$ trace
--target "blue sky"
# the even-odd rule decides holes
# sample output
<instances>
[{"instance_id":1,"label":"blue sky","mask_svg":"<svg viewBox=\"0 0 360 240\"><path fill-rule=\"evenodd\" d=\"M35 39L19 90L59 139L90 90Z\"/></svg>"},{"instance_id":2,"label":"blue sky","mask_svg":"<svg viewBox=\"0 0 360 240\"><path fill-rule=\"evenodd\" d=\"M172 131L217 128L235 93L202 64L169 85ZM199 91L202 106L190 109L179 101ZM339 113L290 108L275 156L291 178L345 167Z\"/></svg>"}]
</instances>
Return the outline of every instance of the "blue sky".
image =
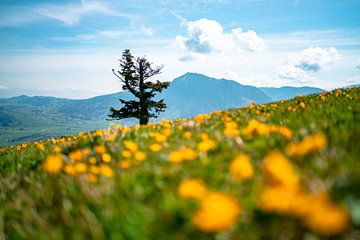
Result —
<instances>
[{"instance_id":1,"label":"blue sky","mask_svg":"<svg viewBox=\"0 0 360 240\"><path fill-rule=\"evenodd\" d=\"M330 89L360 82L360 1L356 0L240 0L236 1L224 0L202 0L198 1L178 0L147 1L115 0L30 1L26 0L2 0L0 5L0 97L22 94L39 94L77 98L87 97L119 91L121 87L116 78L111 74L111 69L117 66L117 60L125 48L130 48L135 56L144 55L152 62L165 65L163 73L158 77L162 80L171 80L187 72L199 72L213 77L232 79L244 84L259 86L314 86Z\"/></svg>"}]
</instances>

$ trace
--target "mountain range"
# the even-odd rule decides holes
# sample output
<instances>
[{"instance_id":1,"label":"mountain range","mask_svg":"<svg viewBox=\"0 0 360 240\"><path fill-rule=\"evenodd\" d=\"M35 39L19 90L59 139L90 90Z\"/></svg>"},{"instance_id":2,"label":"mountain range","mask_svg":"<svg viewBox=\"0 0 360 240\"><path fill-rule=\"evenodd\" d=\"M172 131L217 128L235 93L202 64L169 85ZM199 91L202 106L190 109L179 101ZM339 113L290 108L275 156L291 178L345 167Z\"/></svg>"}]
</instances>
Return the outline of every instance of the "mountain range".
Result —
<instances>
[{"instance_id":1,"label":"mountain range","mask_svg":"<svg viewBox=\"0 0 360 240\"><path fill-rule=\"evenodd\" d=\"M120 108L119 98L131 100L132 96L129 92L120 92L87 99L76 100L61 98L36 96L30 97L24 95L11 98L0 98L0 145L16 144L29 141L64 135L74 134L80 131L89 131L108 127L110 121L106 121L110 106ZM240 107L247 105L253 101L257 103L264 103L291 98L299 94L306 94L317 93L325 91L319 88L305 87L257 88L253 86L243 85L231 80L211 78L201 74L193 73L186 73L172 81L169 88L158 94L157 98L164 98L167 105L167 110L158 117L172 119L190 117L202 113L208 113L215 110L221 110ZM124 119L119 122L123 125L133 125L138 123L135 119Z\"/></svg>"}]
</instances>

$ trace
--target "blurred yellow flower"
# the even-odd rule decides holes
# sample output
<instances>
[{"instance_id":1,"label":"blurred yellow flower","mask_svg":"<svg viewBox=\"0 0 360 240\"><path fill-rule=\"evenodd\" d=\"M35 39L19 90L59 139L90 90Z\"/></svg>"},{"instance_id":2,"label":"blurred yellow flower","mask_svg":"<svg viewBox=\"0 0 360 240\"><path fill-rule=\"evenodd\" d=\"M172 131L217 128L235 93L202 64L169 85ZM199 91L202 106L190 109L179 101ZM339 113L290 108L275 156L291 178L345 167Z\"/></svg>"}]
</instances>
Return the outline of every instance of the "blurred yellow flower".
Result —
<instances>
[{"instance_id":1,"label":"blurred yellow flower","mask_svg":"<svg viewBox=\"0 0 360 240\"><path fill-rule=\"evenodd\" d=\"M149 147L152 152L158 152L162 150L162 145L161 145L157 143L153 144L152 143Z\"/></svg>"},{"instance_id":2,"label":"blurred yellow flower","mask_svg":"<svg viewBox=\"0 0 360 240\"><path fill-rule=\"evenodd\" d=\"M199 179L183 179L178 188L178 193L182 198L189 199L200 199L204 197L207 193L208 192L205 186L203 181Z\"/></svg>"},{"instance_id":3,"label":"blurred yellow flower","mask_svg":"<svg viewBox=\"0 0 360 240\"><path fill-rule=\"evenodd\" d=\"M145 153L140 151L136 151L134 154L134 156L135 160L140 161L140 162L145 160L146 159L146 155Z\"/></svg>"},{"instance_id":4,"label":"blurred yellow flower","mask_svg":"<svg viewBox=\"0 0 360 240\"><path fill-rule=\"evenodd\" d=\"M125 158L130 158L132 156L132 152L128 150L123 150L122 152L121 150L121 155Z\"/></svg>"},{"instance_id":5,"label":"blurred yellow flower","mask_svg":"<svg viewBox=\"0 0 360 240\"><path fill-rule=\"evenodd\" d=\"M293 186L297 186L299 182L299 177L295 171L294 170L292 165L288 159L279 152L275 151L272 151L266 155L263 161L263 166L264 170L267 175L268 179L272 185L280 185Z\"/></svg>"},{"instance_id":6,"label":"blurred yellow flower","mask_svg":"<svg viewBox=\"0 0 360 240\"><path fill-rule=\"evenodd\" d=\"M184 131L184 137L188 139L191 138L192 135L190 131L186 131L185 133Z\"/></svg>"},{"instance_id":7,"label":"blurred yellow flower","mask_svg":"<svg viewBox=\"0 0 360 240\"><path fill-rule=\"evenodd\" d=\"M244 154L240 154L231 162L230 167L230 172L237 178L235 179L241 180L251 178L253 175L253 168L250 162L250 159L248 155Z\"/></svg>"},{"instance_id":8,"label":"blurred yellow flower","mask_svg":"<svg viewBox=\"0 0 360 240\"><path fill-rule=\"evenodd\" d=\"M83 154L81 150L80 149L76 149L78 150L75 150L69 153L69 158L75 161L82 161L83 159Z\"/></svg>"},{"instance_id":9,"label":"blurred yellow flower","mask_svg":"<svg viewBox=\"0 0 360 240\"><path fill-rule=\"evenodd\" d=\"M306 155L310 153L317 152L323 150L326 146L327 142L326 137L322 134L315 134L317 135L307 136L300 142L296 143L291 143L286 146L286 151L289 156L296 157L301 157Z\"/></svg>"},{"instance_id":10,"label":"blurred yellow flower","mask_svg":"<svg viewBox=\"0 0 360 240\"><path fill-rule=\"evenodd\" d=\"M63 160L61 155L57 154L58 155L49 155L46 159L43 165L44 168L47 172L55 174L59 173L61 171L63 164Z\"/></svg>"},{"instance_id":11,"label":"blurred yellow flower","mask_svg":"<svg viewBox=\"0 0 360 240\"><path fill-rule=\"evenodd\" d=\"M110 163L111 161L111 156L109 154L105 153L101 155L102 160L107 163Z\"/></svg>"},{"instance_id":12,"label":"blurred yellow flower","mask_svg":"<svg viewBox=\"0 0 360 240\"><path fill-rule=\"evenodd\" d=\"M193 224L199 229L206 232L218 232L226 230L232 226L236 222L239 215L241 211L239 206L237 202L234 198L222 193L212 192L207 195L201 200L201 204L199 209L194 215L192 219Z\"/></svg>"},{"instance_id":13,"label":"blurred yellow flower","mask_svg":"<svg viewBox=\"0 0 360 240\"><path fill-rule=\"evenodd\" d=\"M109 178L112 178L114 176L114 172L113 171L109 166L105 164L101 164L100 166L100 170L101 174Z\"/></svg>"},{"instance_id":14,"label":"blurred yellow flower","mask_svg":"<svg viewBox=\"0 0 360 240\"><path fill-rule=\"evenodd\" d=\"M131 165L130 161L128 160L120 160L118 164L119 168L124 169L128 169Z\"/></svg>"},{"instance_id":15,"label":"blurred yellow flower","mask_svg":"<svg viewBox=\"0 0 360 240\"><path fill-rule=\"evenodd\" d=\"M129 151L134 152L138 150L138 144L134 142L126 140L122 143L124 144L126 149L131 150Z\"/></svg>"},{"instance_id":16,"label":"blurred yellow flower","mask_svg":"<svg viewBox=\"0 0 360 240\"><path fill-rule=\"evenodd\" d=\"M174 151L170 153L168 157L170 162L174 163L178 163L182 162L183 158L182 156L182 152L180 151Z\"/></svg>"},{"instance_id":17,"label":"blurred yellow flower","mask_svg":"<svg viewBox=\"0 0 360 240\"><path fill-rule=\"evenodd\" d=\"M100 155L106 153L106 148L102 145L98 145L93 149L95 149L95 153L99 154Z\"/></svg>"},{"instance_id":18,"label":"blurred yellow flower","mask_svg":"<svg viewBox=\"0 0 360 240\"><path fill-rule=\"evenodd\" d=\"M92 174L90 174L87 176L87 180L92 183L98 182L96 181L98 180L96 175Z\"/></svg>"},{"instance_id":19,"label":"blurred yellow flower","mask_svg":"<svg viewBox=\"0 0 360 240\"><path fill-rule=\"evenodd\" d=\"M306 107L304 102L300 102L299 105L301 108L305 108Z\"/></svg>"},{"instance_id":20,"label":"blurred yellow flower","mask_svg":"<svg viewBox=\"0 0 360 240\"><path fill-rule=\"evenodd\" d=\"M205 153L214 148L215 148L216 145L214 141L210 139L206 139L208 140L204 140L197 145L197 149L201 152L205 152Z\"/></svg>"},{"instance_id":21,"label":"blurred yellow flower","mask_svg":"<svg viewBox=\"0 0 360 240\"><path fill-rule=\"evenodd\" d=\"M79 162L74 165L74 166L77 173L81 174L87 172L87 166L86 164L82 162Z\"/></svg>"},{"instance_id":22,"label":"blurred yellow flower","mask_svg":"<svg viewBox=\"0 0 360 240\"><path fill-rule=\"evenodd\" d=\"M69 175L73 176L76 175L76 170L73 164L69 164L64 167L64 172Z\"/></svg>"},{"instance_id":23,"label":"blurred yellow flower","mask_svg":"<svg viewBox=\"0 0 360 240\"><path fill-rule=\"evenodd\" d=\"M182 157L185 160L190 161L195 159L196 157L196 152L191 148L183 148L185 149L181 149Z\"/></svg>"}]
</instances>

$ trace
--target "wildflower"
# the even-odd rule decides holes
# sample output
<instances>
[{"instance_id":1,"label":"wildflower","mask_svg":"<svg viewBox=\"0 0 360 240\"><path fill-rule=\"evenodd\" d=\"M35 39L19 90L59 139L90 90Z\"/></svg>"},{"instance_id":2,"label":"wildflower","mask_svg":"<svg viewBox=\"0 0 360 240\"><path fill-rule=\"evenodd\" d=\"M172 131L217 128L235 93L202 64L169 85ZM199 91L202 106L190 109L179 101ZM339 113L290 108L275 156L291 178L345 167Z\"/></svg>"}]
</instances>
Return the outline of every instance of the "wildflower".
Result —
<instances>
[{"instance_id":1,"label":"wildflower","mask_svg":"<svg viewBox=\"0 0 360 240\"><path fill-rule=\"evenodd\" d=\"M186 131L185 133L184 131L184 137L188 139L191 138L192 135L190 131Z\"/></svg>"},{"instance_id":2,"label":"wildflower","mask_svg":"<svg viewBox=\"0 0 360 240\"><path fill-rule=\"evenodd\" d=\"M194 150L190 148L185 148L181 150L182 156L183 159L186 160L190 161L195 159L196 158L196 154Z\"/></svg>"},{"instance_id":3,"label":"wildflower","mask_svg":"<svg viewBox=\"0 0 360 240\"><path fill-rule=\"evenodd\" d=\"M162 134L156 133L154 136L154 140L159 143L162 143L167 141L167 137L166 136Z\"/></svg>"},{"instance_id":4,"label":"wildflower","mask_svg":"<svg viewBox=\"0 0 360 240\"><path fill-rule=\"evenodd\" d=\"M128 169L131 165L130 161L128 160L121 160L120 162L119 160L118 166L122 169Z\"/></svg>"},{"instance_id":5,"label":"wildflower","mask_svg":"<svg viewBox=\"0 0 360 240\"><path fill-rule=\"evenodd\" d=\"M172 133L170 128L165 128L163 131L163 135L167 137L169 137L171 134Z\"/></svg>"},{"instance_id":6,"label":"wildflower","mask_svg":"<svg viewBox=\"0 0 360 240\"><path fill-rule=\"evenodd\" d=\"M105 163L110 163L111 161L111 156L109 154L105 153L101 155L102 161L107 162Z\"/></svg>"},{"instance_id":7,"label":"wildflower","mask_svg":"<svg viewBox=\"0 0 360 240\"><path fill-rule=\"evenodd\" d=\"M86 164L82 162L79 162L74 165L76 172L81 174L87 172L87 166Z\"/></svg>"},{"instance_id":8,"label":"wildflower","mask_svg":"<svg viewBox=\"0 0 360 240\"><path fill-rule=\"evenodd\" d=\"M96 146L95 147L95 152L100 155L106 153L106 148L102 145L98 145Z\"/></svg>"},{"instance_id":9,"label":"wildflower","mask_svg":"<svg viewBox=\"0 0 360 240\"><path fill-rule=\"evenodd\" d=\"M135 160L140 161L140 162L145 160L146 158L146 154L144 152L138 151L134 153L134 156Z\"/></svg>"},{"instance_id":10,"label":"wildflower","mask_svg":"<svg viewBox=\"0 0 360 240\"><path fill-rule=\"evenodd\" d=\"M40 151L44 151L45 149L45 147L43 143L37 143L36 146Z\"/></svg>"},{"instance_id":11,"label":"wildflower","mask_svg":"<svg viewBox=\"0 0 360 240\"><path fill-rule=\"evenodd\" d=\"M125 140L123 143L124 143L126 149L130 150L129 151L133 152L137 151L138 148L138 144L134 142Z\"/></svg>"},{"instance_id":12,"label":"wildflower","mask_svg":"<svg viewBox=\"0 0 360 240\"><path fill-rule=\"evenodd\" d=\"M71 165L66 165L64 168L64 172L69 175L73 176L76 175L76 170L73 164L69 164Z\"/></svg>"},{"instance_id":13,"label":"wildflower","mask_svg":"<svg viewBox=\"0 0 360 240\"><path fill-rule=\"evenodd\" d=\"M263 167L270 181L273 185L278 185L297 186L299 182L299 177L295 172L292 165L287 158L280 153L276 151L275 151L268 153L265 157L263 161Z\"/></svg>"},{"instance_id":14,"label":"wildflower","mask_svg":"<svg viewBox=\"0 0 360 240\"><path fill-rule=\"evenodd\" d=\"M128 150L123 150L121 153L121 155L125 158L130 158L132 156L132 152L131 152Z\"/></svg>"},{"instance_id":15,"label":"wildflower","mask_svg":"<svg viewBox=\"0 0 360 240\"><path fill-rule=\"evenodd\" d=\"M309 198L308 206L308 211L305 211L303 218L304 223L312 230L318 233L326 235L335 235L341 233L345 231L350 221L348 212L346 208L340 205L336 205L329 200L327 193L319 193Z\"/></svg>"},{"instance_id":16,"label":"wildflower","mask_svg":"<svg viewBox=\"0 0 360 240\"><path fill-rule=\"evenodd\" d=\"M114 176L114 172L113 171L108 165L102 164L100 166L100 170L101 174L102 174L107 177L110 178L112 178Z\"/></svg>"},{"instance_id":17,"label":"wildflower","mask_svg":"<svg viewBox=\"0 0 360 240\"><path fill-rule=\"evenodd\" d=\"M197 147L200 152L205 152L205 153L214 148L216 147L215 142L210 139L206 139L208 140L203 140L203 141L199 143Z\"/></svg>"},{"instance_id":18,"label":"wildflower","mask_svg":"<svg viewBox=\"0 0 360 240\"><path fill-rule=\"evenodd\" d=\"M43 166L46 171L50 173L56 174L60 172L62 168L63 164L63 161L62 156L57 154L58 155L49 155L46 159Z\"/></svg>"},{"instance_id":19,"label":"wildflower","mask_svg":"<svg viewBox=\"0 0 360 240\"><path fill-rule=\"evenodd\" d=\"M189 199L200 199L204 197L207 193L207 190L205 186L203 181L198 179L183 179L178 188L178 193L182 198Z\"/></svg>"},{"instance_id":20,"label":"wildflower","mask_svg":"<svg viewBox=\"0 0 360 240\"><path fill-rule=\"evenodd\" d=\"M209 139L209 137L207 133L201 133L200 136L201 140L203 140L204 141Z\"/></svg>"},{"instance_id":21,"label":"wildflower","mask_svg":"<svg viewBox=\"0 0 360 240\"><path fill-rule=\"evenodd\" d=\"M174 163L178 163L182 162L183 159L181 151L174 151L170 153L168 157L170 162Z\"/></svg>"},{"instance_id":22,"label":"wildflower","mask_svg":"<svg viewBox=\"0 0 360 240\"><path fill-rule=\"evenodd\" d=\"M59 146L54 146L52 150L52 151L56 153L60 153L61 151L61 147Z\"/></svg>"},{"instance_id":23,"label":"wildflower","mask_svg":"<svg viewBox=\"0 0 360 240\"><path fill-rule=\"evenodd\" d=\"M250 159L248 155L244 154L239 154L231 163L230 168L230 172L239 180L247 179L252 177L253 175L253 168L250 162Z\"/></svg>"},{"instance_id":24,"label":"wildflower","mask_svg":"<svg viewBox=\"0 0 360 240\"><path fill-rule=\"evenodd\" d=\"M158 152L162 150L162 145L161 145L157 143L153 144L152 143L149 147L152 152Z\"/></svg>"},{"instance_id":25,"label":"wildflower","mask_svg":"<svg viewBox=\"0 0 360 240\"><path fill-rule=\"evenodd\" d=\"M97 162L96 158L95 157L91 157L90 156L89 161L91 164L96 164Z\"/></svg>"},{"instance_id":26,"label":"wildflower","mask_svg":"<svg viewBox=\"0 0 360 240\"><path fill-rule=\"evenodd\" d=\"M91 152L89 148L84 149L82 151L83 155L87 156L90 155Z\"/></svg>"},{"instance_id":27,"label":"wildflower","mask_svg":"<svg viewBox=\"0 0 360 240\"><path fill-rule=\"evenodd\" d=\"M322 134L315 134L317 135L308 136L304 138L301 142L295 143L291 143L286 147L286 151L289 156L297 157L301 157L306 155L310 153L320 151L324 149L327 143L326 137Z\"/></svg>"},{"instance_id":28,"label":"wildflower","mask_svg":"<svg viewBox=\"0 0 360 240\"><path fill-rule=\"evenodd\" d=\"M97 166L90 166L89 171L90 173L95 174L96 174L96 175L100 173L100 168Z\"/></svg>"},{"instance_id":29,"label":"wildflower","mask_svg":"<svg viewBox=\"0 0 360 240\"><path fill-rule=\"evenodd\" d=\"M199 210L195 214L192 219L193 224L199 229L206 232L218 232L223 231L227 229L233 225L236 221L241 211L239 206L235 199L225 194L221 193L214 192L207 195L202 199L201 204Z\"/></svg>"},{"instance_id":30,"label":"wildflower","mask_svg":"<svg viewBox=\"0 0 360 240\"><path fill-rule=\"evenodd\" d=\"M292 202L296 199L298 190L296 187L272 186L267 186L261 191L260 196L260 207L263 211L270 212L275 212L286 213L290 211L291 206Z\"/></svg>"},{"instance_id":31,"label":"wildflower","mask_svg":"<svg viewBox=\"0 0 360 240\"><path fill-rule=\"evenodd\" d=\"M305 109L305 107L306 107L304 102L300 102L299 105L301 108Z\"/></svg>"},{"instance_id":32,"label":"wildflower","mask_svg":"<svg viewBox=\"0 0 360 240\"><path fill-rule=\"evenodd\" d=\"M115 134L109 134L107 137L107 141L112 142L115 140L116 136Z\"/></svg>"}]
</instances>

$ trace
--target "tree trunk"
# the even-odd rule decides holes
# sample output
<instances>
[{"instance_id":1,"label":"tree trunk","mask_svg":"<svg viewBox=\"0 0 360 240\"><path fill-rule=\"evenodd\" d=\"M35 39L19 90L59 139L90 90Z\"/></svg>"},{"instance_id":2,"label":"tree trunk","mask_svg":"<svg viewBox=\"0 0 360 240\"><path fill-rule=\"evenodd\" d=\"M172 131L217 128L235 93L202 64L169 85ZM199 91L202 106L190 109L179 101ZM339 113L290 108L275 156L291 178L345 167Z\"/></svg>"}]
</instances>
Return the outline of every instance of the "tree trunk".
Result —
<instances>
[{"instance_id":1,"label":"tree trunk","mask_svg":"<svg viewBox=\"0 0 360 240\"><path fill-rule=\"evenodd\" d=\"M145 105L144 92L143 83L144 85L143 72L143 68L142 61L140 61L139 77L140 77L139 81L140 99L139 97L140 105L140 120L139 118L140 125L146 125L148 122L149 121L147 113L147 109Z\"/></svg>"}]
</instances>

